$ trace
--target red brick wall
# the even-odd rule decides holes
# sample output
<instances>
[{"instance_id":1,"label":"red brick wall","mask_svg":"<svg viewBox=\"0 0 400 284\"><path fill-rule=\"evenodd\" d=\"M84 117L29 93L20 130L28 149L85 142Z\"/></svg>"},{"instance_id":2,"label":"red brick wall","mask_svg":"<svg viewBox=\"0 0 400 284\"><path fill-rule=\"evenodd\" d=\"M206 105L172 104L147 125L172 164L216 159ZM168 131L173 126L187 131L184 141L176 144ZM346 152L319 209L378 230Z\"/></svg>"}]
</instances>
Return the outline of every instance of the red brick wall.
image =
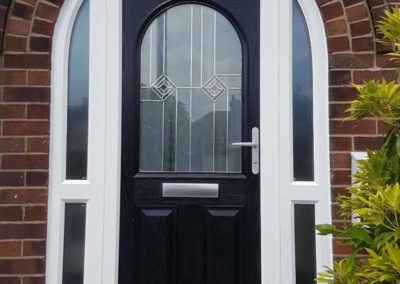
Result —
<instances>
[{"instance_id":1,"label":"red brick wall","mask_svg":"<svg viewBox=\"0 0 400 284\"><path fill-rule=\"evenodd\" d=\"M328 38L329 60L329 73L330 89L329 93L330 107L330 135L332 199L334 200L339 193L343 193L345 189L350 183L351 164L349 151L363 151L368 148L373 149L377 148L381 142L386 130L384 126L374 119L366 120L357 125L350 121L342 122L345 115L344 110L349 107L349 102L355 98L356 92L349 84L349 82L362 83L366 80L384 77L388 80L395 80L397 76L393 63L389 62L383 53L387 48L373 42L376 32L375 22L380 19L383 9L388 8L390 4L400 3L398 0L390 2L379 0L370 0L366 1L360 0L317 0L325 23L326 34ZM348 253L348 248L340 247L335 239L334 244L334 253L338 256ZM334 203L332 207L334 223L338 219L337 208Z\"/></svg>"},{"instance_id":2,"label":"red brick wall","mask_svg":"<svg viewBox=\"0 0 400 284\"><path fill-rule=\"evenodd\" d=\"M46 214L48 167L50 76L51 40L54 24L62 1L56 0L22 0L14 1L8 6L8 1L0 0L0 34L5 30L3 54L0 58L0 240L0 284L35 284L44 283L45 263Z\"/></svg>"},{"instance_id":3,"label":"red brick wall","mask_svg":"<svg viewBox=\"0 0 400 284\"><path fill-rule=\"evenodd\" d=\"M44 283L45 261L46 214L48 167L49 117L51 52L51 39L55 22L63 0L13 0L0 0L0 41L3 45L3 51L0 57L0 284L35 284ZM352 122L342 122L344 111L356 94L349 84L350 80L360 84L365 80L384 76L389 80L397 79L393 67L382 54L383 49L372 42L375 30L374 24L381 14L382 9L400 1L394 0L389 3L385 0L315 0L319 5L325 24L329 50L331 160L332 176L332 194L333 198L350 184L350 151L377 147L382 139L385 128L373 119L365 121L356 127ZM348 251L335 245L334 250L336 255L346 254Z\"/></svg>"}]
</instances>

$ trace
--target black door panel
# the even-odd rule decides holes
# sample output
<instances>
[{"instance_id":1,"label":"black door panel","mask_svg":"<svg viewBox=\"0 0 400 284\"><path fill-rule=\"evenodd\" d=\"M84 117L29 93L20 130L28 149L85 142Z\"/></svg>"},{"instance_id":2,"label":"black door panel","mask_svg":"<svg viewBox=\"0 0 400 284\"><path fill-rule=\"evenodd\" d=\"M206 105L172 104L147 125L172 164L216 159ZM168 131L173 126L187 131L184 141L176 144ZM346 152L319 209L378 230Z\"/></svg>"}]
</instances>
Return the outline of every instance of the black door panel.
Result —
<instances>
[{"instance_id":1,"label":"black door panel","mask_svg":"<svg viewBox=\"0 0 400 284\"><path fill-rule=\"evenodd\" d=\"M250 141L252 127L259 127L259 0L172 1L150 0L124 0L123 13L123 72L122 171L120 238L119 284L260 284L260 235L259 176L251 173L251 148L238 149L231 146L232 142ZM218 184L218 198L167 198L162 195L163 183ZM222 44L232 38L233 31L237 34L241 48L239 58L233 58L237 48ZM190 25L190 38L184 33L173 34L173 27L181 31L182 25ZM180 40L190 46L190 53L183 49ZM175 8L181 8L181 18L174 15ZM190 14L184 14L184 5L190 5ZM212 63L206 61L214 56Z\"/></svg>"},{"instance_id":2,"label":"black door panel","mask_svg":"<svg viewBox=\"0 0 400 284\"><path fill-rule=\"evenodd\" d=\"M136 232L137 242L136 246L137 250L137 266L136 275L137 283L149 284L153 284L166 283L164 284L174 283L174 272L176 233L176 209L169 207L138 207L136 214Z\"/></svg>"},{"instance_id":3,"label":"black door panel","mask_svg":"<svg viewBox=\"0 0 400 284\"><path fill-rule=\"evenodd\" d=\"M137 283L175 283L173 279L177 279L177 283L203 283L228 284L243 283L244 273L243 268L244 246L243 237L244 207L221 206L217 207L190 205L180 205L176 207L164 206L138 206L136 210L136 256L137 260L136 269L136 275Z\"/></svg>"}]
</instances>

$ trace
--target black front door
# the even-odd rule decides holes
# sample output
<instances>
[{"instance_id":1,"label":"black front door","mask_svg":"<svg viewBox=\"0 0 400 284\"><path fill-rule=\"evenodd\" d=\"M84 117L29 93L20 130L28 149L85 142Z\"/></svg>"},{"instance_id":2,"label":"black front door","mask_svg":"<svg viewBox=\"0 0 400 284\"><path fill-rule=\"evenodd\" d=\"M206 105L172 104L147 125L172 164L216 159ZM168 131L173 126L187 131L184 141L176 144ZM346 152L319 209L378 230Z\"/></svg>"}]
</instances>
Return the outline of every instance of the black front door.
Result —
<instances>
[{"instance_id":1,"label":"black front door","mask_svg":"<svg viewBox=\"0 0 400 284\"><path fill-rule=\"evenodd\" d=\"M119 284L260 284L260 221L258 143L259 111L259 0L204 0L192 1L124 0L123 13L123 93L122 171Z\"/></svg>"}]
</instances>

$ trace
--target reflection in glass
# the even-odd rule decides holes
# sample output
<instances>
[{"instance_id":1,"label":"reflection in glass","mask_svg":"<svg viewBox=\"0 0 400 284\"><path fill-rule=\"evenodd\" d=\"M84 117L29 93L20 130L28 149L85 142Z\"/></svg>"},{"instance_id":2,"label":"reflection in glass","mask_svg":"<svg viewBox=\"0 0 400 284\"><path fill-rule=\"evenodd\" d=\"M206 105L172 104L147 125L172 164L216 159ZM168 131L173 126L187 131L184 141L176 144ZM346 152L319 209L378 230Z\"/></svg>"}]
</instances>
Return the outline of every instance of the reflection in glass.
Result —
<instances>
[{"instance_id":1,"label":"reflection in glass","mask_svg":"<svg viewBox=\"0 0 400 284\"><path fill-rule=\"evenodd\" d=\"M84 261L85 239L86 209L86 204L82 203L67 203L65 206L64 250L63 257L63 277L62 284L83 284L84 274Z\"/></svg>"},{"instance_id":2,"label":"reflection in glass","mask_svg":"<svg viewBox=\"0 0 400 284\"><path fill-rule=\"evenodd\" d=\"M141 84L140 99L141 103L140 134L140 171L145 172L241 172L241 149L230 146L233 142L241 141L242 103L242 49L239 37L231 23L223 15L212 9L201 5L192 4L173 7L155 19L146 32L142 42L141 55Z\"/></svg>"},{"instance_id":3,"label":"reflection in glass","mask_svg":"<svg viewBox=\"0 0 400 284\"><path fill-rule=\"evenodd\" d=\"M66 170L66 179L86 179L87 173L87 152L88 130L88 112L89 68L89 1L85 0L80 8L75 21L71 37L69 55L68 78L68 97L67 130Z\"/></svg>"},{"instance_id":4,"label":"reflection in glass","mask_svg":"<svg viewBox=\"0 0 400 284\"><path fill-rule=\"evenodd\" d=\"M303 284L310 284L315 283L316 271L316 245L315 234L316 236L315 227L315 206L308 204L295 204L295 250L296 272L296 283Z\"/></svg>"},{"instance_id":5,"label":"reflection in glass","mask_svg":"<svg viewBox=\"0 0 400 284\"><path fill-rule=\"evenodd\" d=\"M312 181L314 177L313 133L313 99L312 64L311 49L307 25L298 2L295 0L293 2L293 127L294 169L294 179L297 181Z\"/></svg>"}]
</instances>

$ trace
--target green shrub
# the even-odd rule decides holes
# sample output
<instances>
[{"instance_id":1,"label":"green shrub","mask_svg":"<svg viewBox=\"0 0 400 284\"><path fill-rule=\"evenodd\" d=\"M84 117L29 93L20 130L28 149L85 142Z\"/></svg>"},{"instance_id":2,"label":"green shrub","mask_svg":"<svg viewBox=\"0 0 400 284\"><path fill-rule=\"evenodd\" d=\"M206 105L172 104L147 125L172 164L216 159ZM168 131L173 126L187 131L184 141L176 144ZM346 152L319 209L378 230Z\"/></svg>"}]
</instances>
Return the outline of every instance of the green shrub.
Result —
<instances>
[{"instance_id":1,"label":"green shrub","mask_svg":"<svg viewBox=\"0 0 400 284\"><path fill-rule=\"evenodd\" d=\"M333 268L325 267L325 272L319 273L316 282L340 284L374 284L378 283L391 284L400 284L400 141L400 84L396 82L387 82L383 79L379 81L369 81L362 85L354 85L359 95L348 110L349 114L349 119L357 121L367 118L377 118L386 124L390 129L380 149L375 151L369 151L367 160L361 161L358 173L354 175L356 183L348 189L348 194L338 198L339 212L344 224L340 229L330 225L316 225L320 235L332 234L343 239L343 245L350 245L353 249L353 253L346 257L334 263ZM385 16L379 23L378 27L382 37L381 43L392 46L394 51L388 54L391 60L400 62L400 8L385 12ZM350 222L355 215L358 222ZM360 254L365 255L359 258Z\"/></svg>"}]
</instances>

